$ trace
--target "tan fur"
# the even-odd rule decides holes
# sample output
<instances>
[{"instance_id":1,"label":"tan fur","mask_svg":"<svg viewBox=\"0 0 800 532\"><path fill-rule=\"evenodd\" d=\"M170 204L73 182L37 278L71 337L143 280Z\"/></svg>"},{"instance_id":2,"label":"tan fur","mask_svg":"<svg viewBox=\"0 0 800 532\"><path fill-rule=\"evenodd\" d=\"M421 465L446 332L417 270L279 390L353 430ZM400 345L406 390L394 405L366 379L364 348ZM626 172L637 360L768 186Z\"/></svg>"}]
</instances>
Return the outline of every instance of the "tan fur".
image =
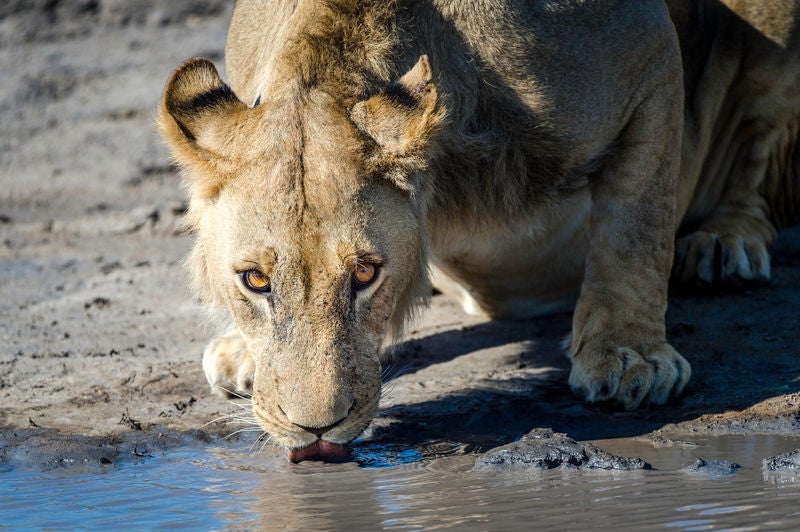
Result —
<instances>
[{"instance_id":1,"label":"tan fur","mask_svg":"<svg viewBox=\"0 0 800 532\"><path fill-rule=\"evenodd\" d=\"M666 342L664 320L675 230L683 219L677 275L687 282L755 281L769 276L767 248L778 226L797 220L797 173L797 38L776 13L797 13L793 2L728 2L742 17L715 1L659 1L586 3L572 0L521 3L452 1L240 0L235 9L226 50L230 90L207 60L185 62L169 79L160 108L160 126L187 178L191 197L189 220L198 237L190 261L197 291L212 305L229 309L238 329L208 345L203 364L211 385L242 392L251 381L255 416L279 444L296 449L322 438L340 444L355 439L374 415L380 391L379 349L387 335L396 332L430 292L430 279L470 310L496 316L530 316L576 306L570 347L571 387L589 401L612 399L631 409L646 401L661 403L683 391L691 373L688 362ZM244 287L237 273L255 267L271 278L272 293L256 294ZM355 290L350 274L360 260L380 264L377 280L365 290Z\"/></svg>"},{"instance_id":2,"label":"tan fur","mask_svg":"<svg viewBox=\"0 0 800 532\"><path fill-rule=\"evenodd\" d=\"M797 222L800 215L800 152L797 145L800 111L800 69L797 21L800 14L800 3L795 0L748 1L728 0L697 5L687 0L669 2L681 38L688 89L685 113L685 140L682 152L681 177L678 193L678 213L682 217L674 275L683 282L719 283L737 285L767 281L770 276L769 247L780 228Z\"/></svg>"}]
</instances>

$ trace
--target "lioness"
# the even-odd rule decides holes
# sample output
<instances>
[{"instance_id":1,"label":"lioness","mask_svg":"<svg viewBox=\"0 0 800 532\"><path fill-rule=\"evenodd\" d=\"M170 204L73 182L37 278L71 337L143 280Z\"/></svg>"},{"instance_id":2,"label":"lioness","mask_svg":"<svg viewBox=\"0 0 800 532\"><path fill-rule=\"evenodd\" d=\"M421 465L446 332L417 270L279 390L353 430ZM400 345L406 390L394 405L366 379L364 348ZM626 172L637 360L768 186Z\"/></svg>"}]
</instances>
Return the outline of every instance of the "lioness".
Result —
<instances>
[{"instance_id":1,"label":"lioness","mask_svg":"<svg viewBox=\"0 0 800 532\"><path fill-rule=\"evenodd\" d=\"M211 342L202 359L207 378L216 390L252 393L255 419L296 460L339 457L374 417L381 389L379 351L387 335L397 335L409 315L428 300L433 285L458 299L467 311L521 318L575 307L569 347L571 389L589 402L612 400L631 410L645 401L660 404L681 393L690 377L690 365L666 340L664 319L670 270L682 282L738 284L766 281L771 273L767 249L779 229L800 215L799 150L800 70L796 1L636 0L579 1L238 0L226 46L228 87L207 59L189 59L170 76L160 106L159 125L187 179L191 198L188 217L197 237L190 261L196 288L210 305L229 309L237 329Z\"/></svg>"}]
</instances>

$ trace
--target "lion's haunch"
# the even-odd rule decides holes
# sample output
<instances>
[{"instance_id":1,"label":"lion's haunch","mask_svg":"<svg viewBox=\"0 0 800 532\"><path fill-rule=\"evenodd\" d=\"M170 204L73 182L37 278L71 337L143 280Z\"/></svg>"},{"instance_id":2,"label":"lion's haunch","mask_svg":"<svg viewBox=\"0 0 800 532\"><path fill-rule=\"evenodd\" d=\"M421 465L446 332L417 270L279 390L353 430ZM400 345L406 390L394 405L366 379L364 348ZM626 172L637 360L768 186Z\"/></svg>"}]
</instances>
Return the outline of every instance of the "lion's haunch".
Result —
<instances>
[{"instance_id":1,"label":"lion's haunch","mask_svg":"<svg viewBox=\"0 0 800 532\"><path fill-rule=\"evenodd\" d=\"M305 448L297 449L290 449L288 453L289 460L293 463L298 463L307 460L319 460L329 462L339 462L344 461L350 458L350 450L344 445L338 444L319 439Z\"/></svg>"}]
</instances>

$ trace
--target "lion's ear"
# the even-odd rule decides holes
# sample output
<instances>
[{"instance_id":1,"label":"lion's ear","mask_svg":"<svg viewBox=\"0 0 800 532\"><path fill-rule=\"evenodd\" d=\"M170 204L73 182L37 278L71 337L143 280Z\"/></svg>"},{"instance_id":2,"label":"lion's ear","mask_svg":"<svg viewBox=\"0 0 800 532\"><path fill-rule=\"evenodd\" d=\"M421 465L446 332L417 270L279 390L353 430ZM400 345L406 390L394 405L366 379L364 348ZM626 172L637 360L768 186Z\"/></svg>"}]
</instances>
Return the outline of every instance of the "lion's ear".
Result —
<instances>
[{"instance_id":1,"label":"lion's ear","mask_svg":"<svg viewBox=\"0 0 800 532\"><path fill-rule=\"evenodd\" d=\"M247 110L247 106L237 98L233 92L221 79L215 67L209 60L202 58L193 58L180 65L171 75L166 85L159 108L159 124L161 131L175 158L180 165L206 180L200 188L204 196L210 196L218 191L221 183L211 181L219 178L218 165L221 153L229 142L232 126L236 121L236 115Z\"/></svg>"},{"instance_id":2,"label":"lion's ear","mask_svg":"<svg viewBox=\"0 0 800 532\"><path fill-rule=\"evenodd\" d=\"M379 94L358 103L351 109L351 118L356 126L370 137L388 154L401 156L417 152L426 145L442 119L442 114L437 109L437 91L432 79L431 69L427 56L423 55L409 71Z\"/></svg>"}]
</instances>

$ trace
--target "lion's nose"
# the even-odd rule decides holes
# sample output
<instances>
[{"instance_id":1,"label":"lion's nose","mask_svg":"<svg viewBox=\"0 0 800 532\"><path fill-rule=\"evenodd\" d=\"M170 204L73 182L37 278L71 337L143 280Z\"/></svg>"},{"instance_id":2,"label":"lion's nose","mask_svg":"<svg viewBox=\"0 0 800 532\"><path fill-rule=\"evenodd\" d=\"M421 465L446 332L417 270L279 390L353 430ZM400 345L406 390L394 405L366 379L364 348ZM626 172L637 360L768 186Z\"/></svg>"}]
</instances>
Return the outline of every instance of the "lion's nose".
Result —
<instances>
[{"instance_id":1,"label":"lion's nose","mask_svg":"<svg viewBox=\"0 0 800 532\"><path fill-rule=\"evenodd\" d=\"M316 435L316 436L320 437L324 434L342 423L346 417L346 416L339 420L329 425L322 427L311 427L300 425L295 423L294 425L306 431Z\"/></svg>"},{"instance_id":2,"label":"lion's nose","mask_svg":"<svg viewBox=\"0 0 800 532\"><path fill-rule=\"evenodd\" d=\"M331 404L321 404L317 402L303 403L296 403L290 406L285 406L281 405L281 409L291 423L302 429L317 435L321 435L340 424L346 419L349 414L353 404L353 400L343 400L343 398L339 398Z\"/></svg>"}]
</instances>

